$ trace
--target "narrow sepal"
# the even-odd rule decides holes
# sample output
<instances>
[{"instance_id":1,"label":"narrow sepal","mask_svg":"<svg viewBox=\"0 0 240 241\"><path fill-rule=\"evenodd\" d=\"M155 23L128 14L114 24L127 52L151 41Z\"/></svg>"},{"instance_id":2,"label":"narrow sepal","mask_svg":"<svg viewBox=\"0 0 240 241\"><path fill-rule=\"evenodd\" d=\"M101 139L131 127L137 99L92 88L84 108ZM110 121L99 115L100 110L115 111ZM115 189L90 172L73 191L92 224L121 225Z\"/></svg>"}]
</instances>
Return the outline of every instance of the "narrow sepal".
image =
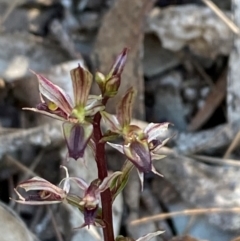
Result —
<instances>
[{"instance_id":1,"label":"narrow sepal","mask_svg":"<svg viewBox=\"0 0 240 241\"><path fill-rule=\"evenodd\" d=\"M23 108L23 110L27 110L39 113L47 116L61 121L65 121L67 119L63 117L62 117L57 114L55 114L49 111L40 110L36 108Z\"/></svg>"},{"instance_id":2,"label":"narrow sepal","mask_svg":"<svg viewBox=\"0 0 240 241\"><path fill-rule=\"evenodd\" d=\"M122 72L125 65L127 59L127 55L128 49L126 48L124 48L122 52L118 55L108 75L108 77L111 77L115 75L121 75Z\"/></svg>"},{"instance_id":3,"label":"narrow sepal","mask_svg":"<svg viewBox=\"0 0 240 241\"><path fill-rule=\"evenodd\" d=\"M118 106L117 107L117 111L116 109L117 114L117 118L119 122L122 127L126 127L129 126L132 118L132 110L133 106L134 98L136 94L136 92L133 87L130 87L127 91L127 92L121 100Z\"/></svg>"},{"instance_id":4,"label":"narrow sepal","mask_svg":"<svg viewBox=\"0 0 240 241\"><path fill-rule=\"evenodd\" d=\"M85 182L86 181L79 177L70 177L69 180L71 180L75 182L78 186L80 188L85 191L86 191L89 185Z\"/></svg>"},{"instance_id":5,"label":"narrow sepal","mask_svg":"<svg viewBox=\"0 0 240 241\"><path fill-rule=\"evenodd\" d=\"M72 80L73 89L74 95L75 104L76 108L78 106L82 107L86 104L91 86L92 82L92 75L90 72L79 65L77 68L71 70L70 72Z\"/></svg>"},{"instance_id":6,"label":"narrow sepal","mask_svg":"<svg viewBox=\"0 0 240 241\"><path fill-rule=\"evenodd\" d=\"M137 170L140 181L141 189L141 191L143 191L144 185L144 173L138 169Z\"/></svg>"},{"instance_id":7,"label":"narrow sepal","mask_svg":"<svg viewBox=\"0 0 240 241\"><path fill-rule=\"evenodd\" d=\"M58 86L53 84L53 83L43 76L39 74L37 74L33 72L37 77L39 82L39 89L40 93L44 96L49 100L54 103L67 114L71 114L72 108L73 106L71 98L59 87Z\"/></svg>"},{"instance_id":8,"label":"narrow sepal","mask_svg":"<svg viewBox=\"0 0 240 241\"><path fill-rule=\"evenodd\" d=\"M164 177L161 173L157 172L154 166L152 166L151 171L155 174L161 177Z\"/></svg>"},{"instance_id":9,"label":"narrow sepal","mask_svg":"<svg viewBox=\"0 0 240 241\"><path fill-rule=\"evenodd\" d=\"M87 122L79 124L80 123L75 124L66 122L63 125L63 130L68 149L69 155L69 157L78 160L79 158L83 158L85 150L93 131L93 127L91 123L87 123Z\"/></svg>"},{"instance_id":10,"label":"narrow sepal","mask_svg":"<svg viewBox=\"0 0 240 241\"><path fill-rule=\"evenodd\" d=\"M167 130L169 125L171 124L169 123L165 122L167 123L152 123L148 124L146 128L145 127L144 131L148 136L148 140L149 142L153 140L158 138L161 135Z\"/></svg>"},{"instance_id":11,"label":"narrow sepal","mask_svg":"<svg viewBox=\"0 0 240 241\"><path fill-rule=\"evenodd\" d=\"M69 193L70 189L70 186L69 175L67 167L66 167L62 165L60 165L60 168L64 169L65 172L65 176L67 176L62 180L63 184L63 190L67 193Z\"/></svg>"},{"instance_id":12,"label":"narrow sepal","mask_svg":"<svg viewBox=\"0 0 240 241\"><path fill-rule=\"evenodd\" d=\"M166 155L157 154L152 152L151 153L151 159L154 160L158 160L162 159L166 157Z\"/></svg>"},{"instance_id":13,"label":"narrow sepal","mask_svg":"<svg viewBox=\"0 0 240 241\"><path fill-rule=\"evenodd\" d=\"M106 143L109 145L120 152L120 153L124 154L123 145L116 144L108 142Z\"/></svg>"},{"instance_id":14,"label":"narrow sepal","mask_svg":"<svg viewBox=\"0 0 240 241\"><path fill-rule=\"evenodd\" d=\"M116 116L108 113L105 111L101 111L100 113L102 117L102 120L108 128L110 130L113 132L117 133L121 133L122 128Z\"/></svg>"},{"instance_id":15,"label":"narrow sepal","mask_svg":"<svg viewBox=\"0 0 240 241\"><path fill-rule=\"evenodd\" d=\"M105 107L102 103L101 99L97 98L93 98L93 97L90 99L88 99L85 107L85 116L93 116L98 112L102 111L106 108Z\"/></svg>"},{"instance_id":16,"label":"narrow sepal","mask_svg":"<svg viewBox=\"0 0 240 241\"><path fill-rule=\"evenodd\" d=\"M98 190L100 191L98 192L102 192L104 191L111 186L111 184L114 180L115 179L119 176L123 174L121 173L123 172L117 171L113 173L104 179L100 185Z\"/></svg>"}]
</instances>

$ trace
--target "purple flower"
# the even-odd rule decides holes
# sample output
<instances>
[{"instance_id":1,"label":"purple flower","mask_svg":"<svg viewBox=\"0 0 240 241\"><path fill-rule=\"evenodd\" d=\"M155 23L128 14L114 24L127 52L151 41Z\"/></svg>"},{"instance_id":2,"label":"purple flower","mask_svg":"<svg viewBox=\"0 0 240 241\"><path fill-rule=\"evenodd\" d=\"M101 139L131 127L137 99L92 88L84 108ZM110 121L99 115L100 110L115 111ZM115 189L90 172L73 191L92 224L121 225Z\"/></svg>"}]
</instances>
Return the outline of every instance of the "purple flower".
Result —
<instances>
[{"instance_id":1,"label":"purple flower","mask_svg":"<svg viewBox=\"0 0 240 241\"><path fill-rule=\"evenodd\" d=\"M70 187L68 179L69 177L68 173L67 168L62 166L62 168L64 168L66 172L66 178L63 179L63 188L61 188L55 185L40 177L34 177L28 180L21 183L14 189L19 198L19 200L14 200L17 202L22 204L37 205L52 204L59 203L63 202L66 198L69 191ZM17 190L19 188L23 188L26 192L31 191L39 191L35 194L33 194L28 196L24 198Z\"/></svg>"},{"instance_id":2,"label":"purple flower","mask_svg":"<svg viewBox=\"0 0 240 241\"><path fill-rule=\"evenodd\" d=\"M82 178L74 177L70 177L69 180L73 180L84 192L84 194L79 204L83 208L84 218L84 224L82 224L79 228L92 225L105 227L104 226L104 220L98 219L96 217L100 201L100 194L110 187L114 179L118 177L118 176L122 174L122 172L114 172L114 173L105 178L103 181L97 179L93 181L88 185Z\"/></svg>"},{"instance_id":3,"label":"purple flower","mask_svg":"<svg viewBox=\"0 0 240 241\"><path fill-rule=\"evenodd\" d=\"M92 82L92 76L90 72L80 66L70 71L73 88L74 102L66 92L43 76L35 73L38 79L41 102L34 108L23 108L25 109L41 113L48 116L64 121L63 130L67 145L70 159L71 158L76 160L83 157L84 151L91 137L93 130L92 124L86 120L86 117L92 117L99 111L103 110L105 108L101 103L102 98L98 96L90 95L89 94Z\"/></svg>"},{"instance_id":4,"label":"purple flower","mask_svg":"<svg viewBox=\"0 0 240 241\"><path fill-rule=\"evenodd\" d=\"M143 183L144 173L152 172L160 176L163 176L159 173L158 173L152 164L152 160L157 159L161 159L163 156L159 152L160 148L165 144L167 140L161 141L158 139L161 133L167 129L169 123L165 123L157 124L151 123L143 130L139 127L131 124L133 100L135 93L134 89L130 88L122 99L117 108L117 115L112 115L104 111L101 112L102 118L111 131L111 135L115 133L123 137L124 143L121 145L108 142L108 144L122 153L134 164L138 171L138 172L142 187L143 189Z\"/></svg>"}]
</instances>

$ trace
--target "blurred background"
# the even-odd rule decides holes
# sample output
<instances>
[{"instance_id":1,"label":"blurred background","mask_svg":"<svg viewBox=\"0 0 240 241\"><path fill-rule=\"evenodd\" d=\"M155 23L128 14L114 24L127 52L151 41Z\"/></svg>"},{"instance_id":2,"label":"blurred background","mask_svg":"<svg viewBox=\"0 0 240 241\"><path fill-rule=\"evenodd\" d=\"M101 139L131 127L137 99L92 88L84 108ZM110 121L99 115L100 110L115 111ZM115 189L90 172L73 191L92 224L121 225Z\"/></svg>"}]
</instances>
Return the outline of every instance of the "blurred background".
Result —
<instances>
[{"instance_id":1,"label":"blurred background","mask_svg":"<svg viewBox=\"0 0 240 241\"><path fill-rule=\"evenodd\" d=\"M141 193L137 173L133 172L126 188L116 201L113 208L115 233L136 239L145 234L164 229L165 233L152 239L156 241L240 241L240 154L239 150L240 138L240 0L59 0L0 0L0 225L1 241L31 241L35 240L48 241L102 241L100 229L93 227L89 229L72 230L83 223L82 214L75 209L64 204L48 206L27 206L17 204L8 197L17 198L13 190L17 183L37 175L58 185L64 173L58 168L62 164L67 165L71 176L78 176L90 181L96 178L96 167L90 152L87 164L88 170L79 162L66 162L66 150L61 131L61 123L38 114L22 110L23 107L35 107L39 102L38 83L36 78L28 69L42 74L56 84L62 87L71 95L72 89L69 71L80 63L94 73L98 70L106 74L114 60L124 47L129 48L128 60L122 78L122 84L118 96L108 104L108 110L113 114L118 100L129 86L134 86L138 91L133 112L134 119L143 127L150 122L171 122L173 125L165 135L172 138L162 150L167 157L153 163L157 170L164 174L164 179L151 174L145 175L145 187ZM107 148L109 171L119 170L124 160L118 153ZM98 93L98 88L93 84L92 93Z\"/></svg>"}]
</instances>

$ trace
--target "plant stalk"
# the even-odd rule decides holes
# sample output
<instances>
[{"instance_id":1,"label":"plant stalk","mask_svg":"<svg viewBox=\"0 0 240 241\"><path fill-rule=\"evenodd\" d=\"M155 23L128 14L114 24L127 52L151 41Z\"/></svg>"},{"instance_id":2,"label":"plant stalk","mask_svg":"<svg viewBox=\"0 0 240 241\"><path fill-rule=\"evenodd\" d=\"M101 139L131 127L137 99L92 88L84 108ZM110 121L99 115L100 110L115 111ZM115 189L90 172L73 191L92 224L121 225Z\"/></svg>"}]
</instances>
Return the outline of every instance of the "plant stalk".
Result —
<instances>
[{"instance_id":1,"label":"plant stalk","mask_svg":"<svg viewBox=\"0 0 240 241\"><path fill-rule=\"evenodd\" d=\"M96 147L96 160L98 171L98 178L101 180L108 176L107 167L107 162L105 152L105 143L100 143L102 136L100 125L101 116L100 113L97 113L94 118L94 124L93 122L94 130L94 140ZM109 187L107 190L101 193L102 213L102 218L105 223L106 227L103 230L104 237L104 241L114 241L113 223L112 212L112 198L111 193Z\"/></svg>"}]
</instances>

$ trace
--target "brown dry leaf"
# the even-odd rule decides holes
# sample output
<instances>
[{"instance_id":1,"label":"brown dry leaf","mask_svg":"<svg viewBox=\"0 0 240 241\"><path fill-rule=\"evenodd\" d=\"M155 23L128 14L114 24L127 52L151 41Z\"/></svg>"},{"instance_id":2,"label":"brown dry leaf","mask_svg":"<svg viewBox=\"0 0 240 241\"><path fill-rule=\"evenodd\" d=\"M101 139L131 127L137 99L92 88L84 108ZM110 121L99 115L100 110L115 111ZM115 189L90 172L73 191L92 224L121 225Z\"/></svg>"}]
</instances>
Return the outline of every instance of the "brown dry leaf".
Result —
<instances>
[{"instance_id":1,"label":"brown dry leaf","mask_svg":"<svg viewBox=\"0 0 240 241\"><path fill-rule=\"evenodd\" d=\"M118 0L105 16L97 37L94 51L93 52L93 58L97 69L106 74L109 70L117 54L121 52L124 47L128 47L130 49L128 59L122 77L122 84L117 97L110 101L109 111L113 113L115 110L116 103L118 103L120 98L130 86L134 86L137 89L138 93L135 103L136 103L133 113L134 117L140 119L144 119L144 100L143 85L144 87L143 78L142 60L141 56L142 54L143 36L144 33L143 28L143 21L146 13L151 7L154 1L134 0L131 1L127 0ZM98 91L98 88L96 85L93 89L94 93Z\"/></svg>"}]
</instances>

